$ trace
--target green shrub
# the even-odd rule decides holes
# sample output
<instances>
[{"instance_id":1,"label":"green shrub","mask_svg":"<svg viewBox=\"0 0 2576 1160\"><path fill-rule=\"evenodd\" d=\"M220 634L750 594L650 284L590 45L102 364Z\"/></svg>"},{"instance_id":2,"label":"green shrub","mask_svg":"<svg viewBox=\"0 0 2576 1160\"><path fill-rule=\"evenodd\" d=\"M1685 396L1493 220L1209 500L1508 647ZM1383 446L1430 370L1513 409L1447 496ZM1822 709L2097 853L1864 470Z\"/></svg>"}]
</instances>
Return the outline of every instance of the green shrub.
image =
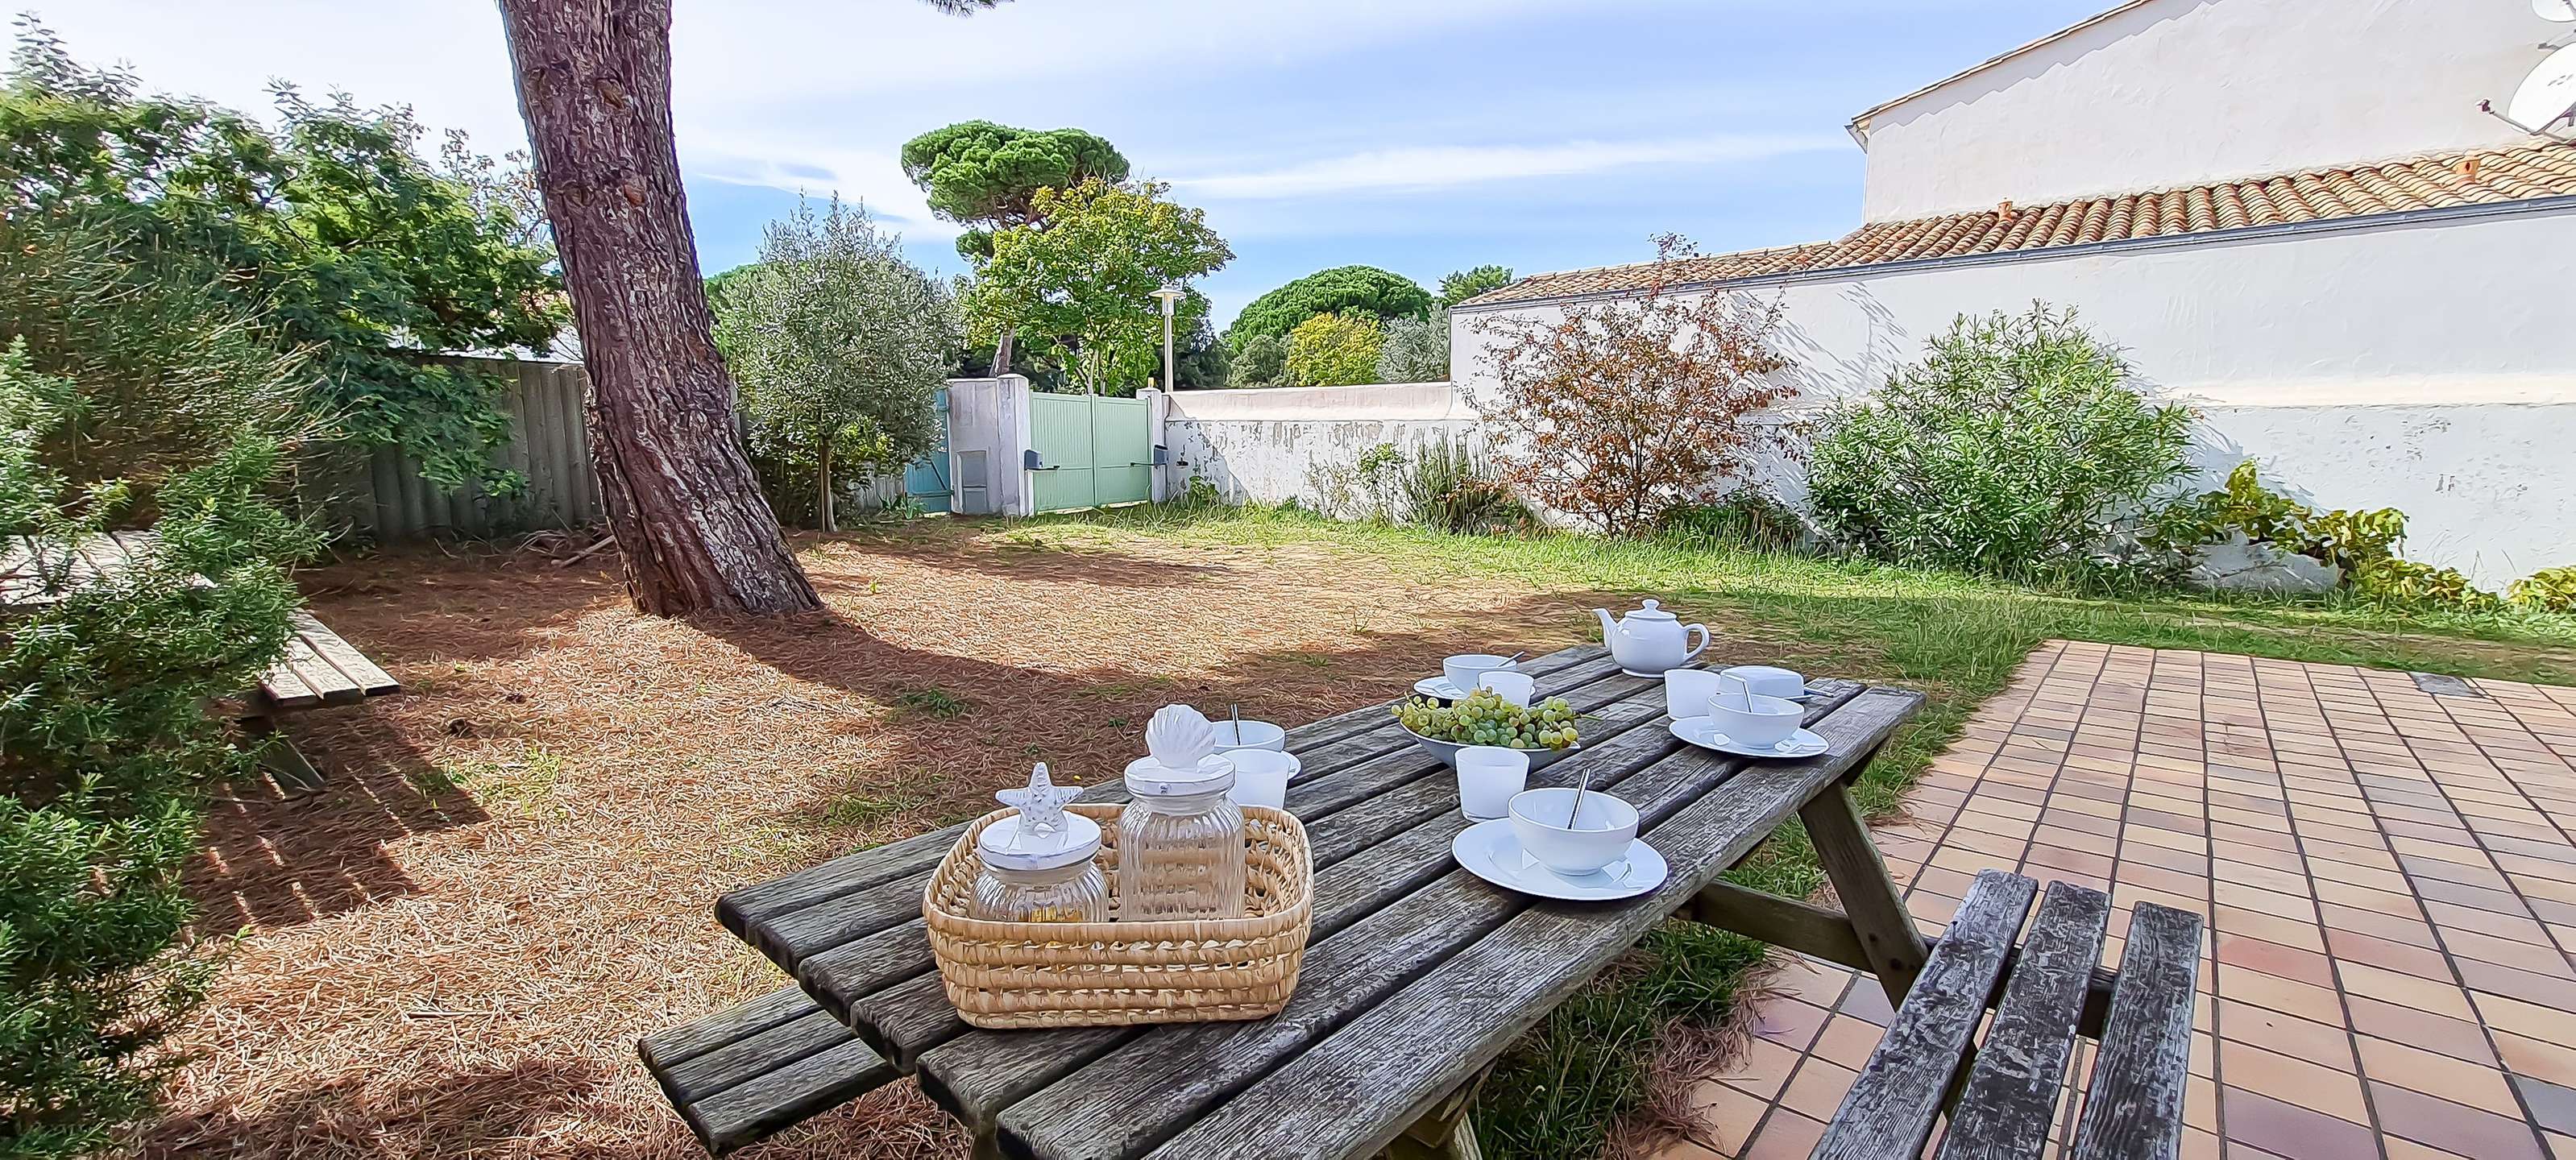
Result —
<instances>
[{"instance_id":1,"label":"green shrub","mask_svg":"<svg viewBox=\"0 0 2576 1160\"><path fill-rule=\"evenodd\" d=\"M2037 305L2024 315L1958 319L1948 333L1931 341L1922 361L1899 370L1878 395L1829 414L1812 449L1810 480L1813 508L1828 534L1886 560L2016 578L2122 571L2136 564L2135 535L2188 470L2184 456L2193 415L2185 406L2151 406L2128 386L2129 369L2115 351L2073 323L2073 314Z\"/></svg>"},{"instance_id":2,"label":"green shrub","mask_svg":"<svg viewBox=\"0 0 2576 1160\"><path fill-rule=\"evenodd\" d=\"M174 947L192 911L180 875L195 853L205 783L248 771L208 702L240 693L283 650L295 594L277 560L312 549L306 534L260 498L278 464L275 441L246 432L210 462L172 475L159 490L158 553L110 582L73 587L67 556L40 566L43 581L72 592L58 603L11 611L0 625L0 1078L0 1154L80 1156L111 1146L127 1126L151 1116L164 1078L183 1062L157 1045L198 1000L212 964L202 952ZM78 486L37 452L81 410L79 384L32 370L22 342L0 357L0 533L60 542L109 527L126 510L134 491L117 480Z\"/></svg>"},{"instance_id":3,"label":"green shrub","mask_svg":"<svg viewBox=\"0 0 2576 1160\"><path fill-rule=\"evenodd\" d=\"M2576 566L2562 566L2541 571L2512 583L2507 590L2506 599L2515 606L2537 611L2560 613L2576 613Z\"/></svg>"},{"instance_id":4,"label":"green shrub","mask_svg":"<svg viewBox=\"0 0 2576 1160\"><path fill-rule=\"evenodd\" d=\"M1458 535L1527 529L1536 520L1529 508L1511 493L1470 438L1442 433L1416 450L1401 474L1400 489L1410 519L1432 529Z\"/></svg>"},{"instance_id":5,"label":"green shrub","mask_svg":"<svg viewBox=\"0 0 2576 1160\"><path fill-rule=\"evenodd\" d=\"M2406 531L2406 516L2394 508L2320 511L2262 486L2255 463L2249 459L2233 469L2223 487L2173 505L2160 513L2149 543L2179 552L2242 535L2251 543L2303 555L2340 570L2342 587L2363 597L2389 604L2476 612L2497 610L2503 604L2492 594L2478 589L2460 572L2405 559L2398 553Z\"/></svg>"},{"instance_id":6,"label":"green shrub","mask_svg":"<svg viewBox=\"0 0 2576 1160\"><path fill-rule=\"evenodd\" d=\"M1232 357L1228 372L1227 386L1237 389L1264 388L1285 385L1287 340L1280 336L1262 335L1249 340Z\"/></svg>"}]
</instances>

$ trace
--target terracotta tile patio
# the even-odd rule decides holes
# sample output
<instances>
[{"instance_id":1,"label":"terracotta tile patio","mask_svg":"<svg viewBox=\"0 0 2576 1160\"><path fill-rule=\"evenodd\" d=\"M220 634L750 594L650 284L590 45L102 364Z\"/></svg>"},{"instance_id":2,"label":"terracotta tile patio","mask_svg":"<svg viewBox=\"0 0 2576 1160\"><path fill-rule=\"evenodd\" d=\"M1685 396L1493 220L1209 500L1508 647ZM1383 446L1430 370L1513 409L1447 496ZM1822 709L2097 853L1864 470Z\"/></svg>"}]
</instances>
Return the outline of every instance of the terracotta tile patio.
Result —
<instances>
[{"instance_id":1,"label":"terracotta tile patio","mask_svg":"<svg viewBox=\"0 0 2576 1160\"><path fill-rule=\"evenodd\" d=\"M1911 820L1879 830L1882 848L1926 931L1938 932L1978 869L2003 868L2110 890L2117 908L2105 964L2116 962L2128 906L2144 898L2208 917L2184 1156L2246 1160L2576 1160L2576 842L2576 688L2431 680L2437 695L2403 672L2053 641L2031 654L2009 690L1985 704L1911 797ZM1665 1153L1672 1159L1806 1157L1890 1012L1875 983L1804 959L1792 961L1758 1008L1757 1039L1726 1071L1697 1086L1700 1130Z\"/></svg>"}]
</instances>

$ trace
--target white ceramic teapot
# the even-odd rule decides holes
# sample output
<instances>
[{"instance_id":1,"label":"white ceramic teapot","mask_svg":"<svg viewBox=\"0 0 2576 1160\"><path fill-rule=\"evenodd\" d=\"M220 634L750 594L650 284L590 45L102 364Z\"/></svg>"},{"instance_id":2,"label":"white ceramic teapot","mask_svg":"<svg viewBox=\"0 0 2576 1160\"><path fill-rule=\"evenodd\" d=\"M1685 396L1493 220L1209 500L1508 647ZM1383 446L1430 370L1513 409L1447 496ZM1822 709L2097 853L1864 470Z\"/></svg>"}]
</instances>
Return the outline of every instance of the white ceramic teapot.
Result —
<instances>
[{"instance_id":1,"label":"white ceramic teapot","mask_svg":"<svg viewBox=\"0 0 2576 1160\"><path fill-rule=\"evenodd\" d=\"M1615 622L1607 609L1595 609L1603 628L1605 641L1615 662L1624 670L1636 675L1659 676L1666 670L1683 667L1707 646L1710 634L1702 624L1681 625L1673 613L1661 609L1657 600L1645 599L1640 609L1631 611ZM1690 643L1691 634L1697 634L1697 643Z\"/></svg>"}]
</instances>

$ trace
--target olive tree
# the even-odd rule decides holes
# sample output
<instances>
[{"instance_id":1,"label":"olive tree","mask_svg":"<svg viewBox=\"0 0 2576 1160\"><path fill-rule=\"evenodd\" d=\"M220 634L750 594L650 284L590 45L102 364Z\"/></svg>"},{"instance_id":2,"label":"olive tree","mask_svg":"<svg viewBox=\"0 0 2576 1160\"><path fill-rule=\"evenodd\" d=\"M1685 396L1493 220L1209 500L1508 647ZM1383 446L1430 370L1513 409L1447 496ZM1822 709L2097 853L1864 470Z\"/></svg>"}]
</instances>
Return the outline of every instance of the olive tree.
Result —
<instances>
[{"instance_id":1,"label":"olive tree","mask_svg":"<svg viewBox=\"0 0 2576 1160\"><path fill-rule=\"evenodd\" d=\"M960 329L955 304L942 284L903 258L898 235L879 231L863 207L845 205L836 196L820 216L802 198L793 214L766 227L758 261L728 279L717 307L716 337L739 384L750 449L764 476L810 478L818 527L836 530L834 472L880 474L931 450L938 443L933 394L944 378Z\"/></svg>"}]
</instances>

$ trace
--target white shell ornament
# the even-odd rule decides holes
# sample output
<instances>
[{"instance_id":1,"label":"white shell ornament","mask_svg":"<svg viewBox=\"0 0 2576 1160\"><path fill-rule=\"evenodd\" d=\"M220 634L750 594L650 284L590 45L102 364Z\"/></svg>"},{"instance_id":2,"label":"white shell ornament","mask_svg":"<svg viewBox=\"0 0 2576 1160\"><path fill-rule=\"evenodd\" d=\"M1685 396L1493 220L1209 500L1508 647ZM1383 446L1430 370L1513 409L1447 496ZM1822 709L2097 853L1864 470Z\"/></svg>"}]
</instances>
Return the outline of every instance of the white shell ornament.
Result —
<instances>
[{"instance_id":1,"label":"white shell ornament","mask_svg":"<svg viewBox=\"0 0 2576 1160\"><path fill-rule=\"evenodd\" d=\"M1210 721L1195 708L1185 705L1167 705L1155 713L1147 726L1145 736L1148 752L1152 759L1166 768L1178 770L1194 768L1216 751L1216 734Z\"/></svg>"}]
</instances>

